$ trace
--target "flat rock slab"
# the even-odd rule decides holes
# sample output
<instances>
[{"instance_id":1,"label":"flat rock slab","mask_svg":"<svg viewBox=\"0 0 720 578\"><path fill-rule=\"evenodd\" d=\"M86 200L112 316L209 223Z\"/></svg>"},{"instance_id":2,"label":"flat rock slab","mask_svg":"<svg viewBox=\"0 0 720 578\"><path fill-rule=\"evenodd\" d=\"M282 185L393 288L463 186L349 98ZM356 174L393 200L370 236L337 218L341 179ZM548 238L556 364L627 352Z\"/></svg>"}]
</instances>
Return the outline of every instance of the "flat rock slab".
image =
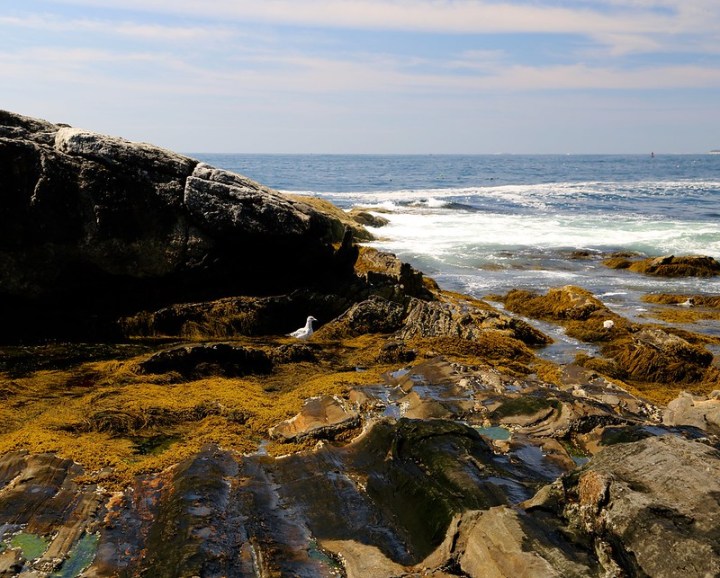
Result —
<instances>
[{"instance_id":1,"label":"flat rock slab","mask_svg":"<svg viewBox=\"0 0 720 578\"><path fill-rule=\"evenodd\" d=\"M711 433L720 434L720 391L716 391L708 398L700 397L684 392L674 400L670 402L663 416L663 424L670 426L692 426Z\"/></svg>"},{"instance_id":2,"label":"flat rock slab","mask_svg":"<svg viewBox=\"0 0 720 578\"><path fill-rule=\"evenodd\" d=\"M306 400L301 412L289 419L270 429L269 434L273 437L289 441L302 439L308 437L332 437L340 432L357 426L361 420L359 414L353 410L347 409L342 401L334 396L321 396Z\"/></svg>"}]
</instances>

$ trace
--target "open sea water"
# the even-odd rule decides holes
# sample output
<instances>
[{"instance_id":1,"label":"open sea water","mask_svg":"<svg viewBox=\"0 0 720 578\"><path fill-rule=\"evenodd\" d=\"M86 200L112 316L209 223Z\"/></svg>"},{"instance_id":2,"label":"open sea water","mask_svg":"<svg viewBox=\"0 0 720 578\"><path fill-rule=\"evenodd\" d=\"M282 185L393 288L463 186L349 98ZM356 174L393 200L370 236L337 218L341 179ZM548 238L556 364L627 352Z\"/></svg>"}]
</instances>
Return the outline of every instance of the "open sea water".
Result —
<instances>
[{"instance_id":1,"label":"open sea water","mask_svg":"<svg viewBox=\"0 0 720 578\"><path fill-rule=\"evenodd\" d=\"M621 315L641 320L647 306L641 300L642 295L655 292L720 294L720 278L657 279L602 266L602 257L612 252L631 251L647 256L699 254L720 259L720 155L463 155L277 155L193 154L196 159L245 175L277 190L325 198L345 209L361 206L390 220L387 226L371 230L379 239L370 245L392 252L434 278L444 288L480 297L520 288L543 292L549 288L571 284L587 288ZM720 335L717 322L708 322L696 329Z\"/></svg>"}]
</instances>

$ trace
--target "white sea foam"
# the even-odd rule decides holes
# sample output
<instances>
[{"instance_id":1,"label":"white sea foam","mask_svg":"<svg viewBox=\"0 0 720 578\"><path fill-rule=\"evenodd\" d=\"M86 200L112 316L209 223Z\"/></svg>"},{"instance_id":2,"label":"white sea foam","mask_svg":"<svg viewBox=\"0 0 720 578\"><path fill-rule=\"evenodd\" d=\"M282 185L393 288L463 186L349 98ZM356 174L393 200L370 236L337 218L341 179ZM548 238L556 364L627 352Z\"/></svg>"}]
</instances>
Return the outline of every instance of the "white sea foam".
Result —
<instances>
[{"instance_id":1,"label":"white sea foam","mask_svg":"<svg viewBox=\"0 0 720 578\"><path fill-rule=\"evenodd\" d=\"M720 181L664 181L660 182L644 181L584 181L580 182L558 182L548 183L451 188L431 188L348 192L323 192L320 196L336 201L344 201L350 198L356 203L366 206L373 206L385 201L391 201L398 204L411 204L415 202L426 202L431 199L440 199L454 197L471 199L484 197L500 199L526 206L545 205L545 201L582 197L604 197L609 196L637 198L639 194L645 195L673 197L677 195L686 195L711 189L720 189ZM292 194L305 195L319 195L311 191L286 191Z\"/></svg>"},{"instance_id":2,"label":"white sea foam","mask_svg":"<svg viewBox=\"0 0 720 578\"><path fill-rule=\"evenodd\" d=\"M634 250L649 254L704 254L720 259L720 237L717 224L712 222L695 222L690 228L687 223L615 216L611 220L601 216L573 217L452 212L416 214L406 212L387 215L391 223L382 229L383 244L394 251L411 251L439 256L446 252L462 254L464 250L489 254L502 250L516 251L520 248L552 249L577 248L611 251L619 249Z\"/></svg>"}]
</instances>

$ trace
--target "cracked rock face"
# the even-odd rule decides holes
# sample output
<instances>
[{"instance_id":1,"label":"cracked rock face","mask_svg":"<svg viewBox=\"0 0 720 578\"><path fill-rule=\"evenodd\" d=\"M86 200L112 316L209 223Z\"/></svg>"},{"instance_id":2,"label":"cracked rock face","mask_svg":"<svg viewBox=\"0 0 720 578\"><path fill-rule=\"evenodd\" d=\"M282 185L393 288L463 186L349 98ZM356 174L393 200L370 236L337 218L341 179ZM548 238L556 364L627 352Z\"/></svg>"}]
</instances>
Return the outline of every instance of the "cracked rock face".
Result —
<instances>
[{"instance_id":1,"label":"cracked rock face","mask_svg":"<svg viewBox=\"0 0 720 578\"><path fill-rule=\"evenodd\" d=\"M588 466L562 480L561 514L571 528L590 539L600 562L610 575L671 577L676 576L716 576L720 571L718 548L720 541L720 484L719 455L717 450L709 446L670 435L646 438L638 442L614 445L597 454Z\"/></svg>"},{"instance_id":2,"label":"cracked rock face","mask_svg":"<svg viewBox=\"0 0 720 578\"><path fill-rule=\"evenodd\" d=\"M4 323L2 338L35 338L74 331L84 336L107 332L112 320L122 315L175 302L207 299L240 294L264 294L285 292L349 269L335 253L331 244L341 240L343 228L334 218L239 175L205 165L193 159L148 144L132 142L0 111L0 293Z\"/></svg>"}]
</instances>

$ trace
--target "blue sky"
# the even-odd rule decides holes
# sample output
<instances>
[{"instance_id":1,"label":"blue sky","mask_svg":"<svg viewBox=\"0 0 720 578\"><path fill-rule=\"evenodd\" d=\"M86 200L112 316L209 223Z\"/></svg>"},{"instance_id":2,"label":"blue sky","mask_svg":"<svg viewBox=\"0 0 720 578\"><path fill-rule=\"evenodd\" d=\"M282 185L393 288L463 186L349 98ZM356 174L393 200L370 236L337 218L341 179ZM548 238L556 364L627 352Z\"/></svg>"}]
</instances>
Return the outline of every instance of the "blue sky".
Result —
<instances>
[{"instance_id":1,"label":"blue sky","mask_svg":"<svg viewBox=\"0 0 720 578\"><path fill-rule=\"evenodd\" d=\"M369 153L693 153L720 147L720 2L716 0L342 0L27 0L3 3L0 13L0 108L187 152Z\"/></svg>"}]
</instances>

